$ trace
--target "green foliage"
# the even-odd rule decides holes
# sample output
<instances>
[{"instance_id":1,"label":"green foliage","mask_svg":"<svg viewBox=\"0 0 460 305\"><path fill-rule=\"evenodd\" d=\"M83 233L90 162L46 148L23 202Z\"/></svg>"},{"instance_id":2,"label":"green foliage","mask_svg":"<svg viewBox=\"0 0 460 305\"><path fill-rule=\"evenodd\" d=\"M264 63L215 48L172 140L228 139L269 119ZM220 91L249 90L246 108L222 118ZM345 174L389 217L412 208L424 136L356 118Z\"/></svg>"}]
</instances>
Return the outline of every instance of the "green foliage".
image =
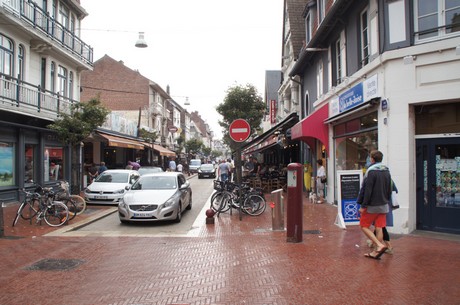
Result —
<instances>
[{"instance_id":1,"label":"green foliage","mask_svg":"<svg viewBox=\"0 0 460 305\"><path fill-rule=\"evenodd\" d=\"M152 132L145 130L147 129L141 128L139 131L139 137L143 139L145 140L143 141L150 143L154 143L156 140L158 136L158 132L154 131Z\"/></svg>"},{"instance_id":2,"label":"green foliage","mask_svg":"<svg viewBox=\"0 0 460 305\"><path fill-rule=\"evenodd\" d=\"M245 86L237 85L229 88L223 103L219 104L216 109L218 113L222 115L223 120L218 123L223 129L224 137L223 139L225 143L232 147L236 144L229 138L229 127L232 122L237 119L243 119L247 121L251 128L251 134L257 133L260 129L260 127L266 108L262 98L258 93L256 88L252 85L248 84Z\"/></svg>"},{"instance_id":3,"label":"green foliage","mask_svg":"<svg viewBox=\"0 0 460 305\"><path fill-rule=\"evenodd\" d=\"M222 151L218 150L212 150L211 153L212 156L215 157L219 157L223 155Z\"/></svg>"},{"instance_id":4,"label":"green foliage","mask_svg":"<svg viewBox=\"0 0 460 305\"><path fill-rule=\"evenodd\" d=\"M85 103L77 103L72 105L71 110L71 114L60 113L60 117L53 123L47 127L55 131L62 143L74 146L82 141L89 136L92 131L103 124L110 111L104 107L98 99L93 99Z\"/></svg>"},{"instance_id":5,"label":"green foliage","mask_svg":"<svg viewBox=\"0 0 460 305\"><path fill-rule=\"evenodd\" d=\"M185 148L187 153L193 152L195 153L201 151L203 146L203 142L201 140L197 139L193 138L195 139L191 139L185 142Z\"/></svg>"},{"instance_id":6,"label":"green foliage","mask_svg":"<svg viewBox=\"0 0 460 305\"><path fill-rule=\"evenodd\" d=\"M205 156L210 156L211 152L211 148L209 147L204 147L203 146L202 151Z\"/></svg>"}]
</instances>

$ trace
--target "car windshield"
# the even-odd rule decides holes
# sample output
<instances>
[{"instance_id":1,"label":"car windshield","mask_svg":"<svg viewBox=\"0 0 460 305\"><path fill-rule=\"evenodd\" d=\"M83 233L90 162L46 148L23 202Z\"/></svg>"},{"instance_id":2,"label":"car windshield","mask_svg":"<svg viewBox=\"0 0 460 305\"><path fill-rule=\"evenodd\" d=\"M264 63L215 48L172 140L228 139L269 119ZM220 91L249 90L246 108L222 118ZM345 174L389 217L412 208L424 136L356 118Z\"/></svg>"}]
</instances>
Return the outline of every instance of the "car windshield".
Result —
<instances>
[{"instance_id":1,"label":"car windshield","mask_svg":"<svg viewBox=\"0 0 460 305\"><path fill-rule=\"evenodd\" d=\"M154 176L143 176L133 185L131 189L134 190L157 190L172 189L176 189L177 187L177 181L176 177Z\"/></svg>"},{"instance_id":2,"label":"car windshield","mask_svg":"<svg viewBox=\"0 0 460 305\"><path fill-rule=\"evenodd\" d=\"M213 170L214 168L215 167L211 164L205 164L201 166L201 169L204 170Z\"/></svg>"},{"instance_id":3,"label":"car windshield","mask_svg":"<svg viewBox=\"0 0 460 305\"><path fill-rule=\"evenodd\" d=\"M102 174L98 176L95 180L95 182L99 182L116 183L127 183L128 181L128 173L116 173L112 172L108 173L109 172L103 172Z\"/></svg>"},{"instance_id":4,"label":"car windshield","mask_svg":"<svg viewBox=\"0 0 460 305\"><path fill-rule=\"evenodd\" d=\"M191 166L196 165L194 166L199 165L201 164L201 161L199 160L191 160L190 163L190 165L193 165Z\"/></svg>"}]
</instances>

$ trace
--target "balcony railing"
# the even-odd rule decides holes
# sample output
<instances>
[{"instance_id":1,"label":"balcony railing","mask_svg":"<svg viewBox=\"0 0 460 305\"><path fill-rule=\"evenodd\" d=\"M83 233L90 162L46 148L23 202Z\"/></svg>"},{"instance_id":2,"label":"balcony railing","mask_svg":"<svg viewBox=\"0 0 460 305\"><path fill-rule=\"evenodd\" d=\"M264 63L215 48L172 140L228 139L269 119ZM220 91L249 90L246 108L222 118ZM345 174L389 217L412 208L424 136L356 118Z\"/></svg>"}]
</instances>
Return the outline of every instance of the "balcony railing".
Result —
<instances>
[{"instance_id":1,"label":"balcony railing","mask_svg":"<svg viewBox=\"0 0 460 305\"><path fill-rule=\"evenodd\" d=\"M28 0L0 0L0 6L2 6L8 11L9 11L22 20L26 22L43 34L51 38L55 41L60 43L63 47L86 63L92 65L93 63L93 49L68 29L50 16L32 1Z\"/></svg>"},{"instance_id":2,"label":"balcony railing","mask_svg":"<svg viewBox=\"0 0 460 305\"><path fill-rule=\"evenodd\" d=\"M58 94L48 91L36 86L1 73L0 74L0 110L12 111L26 113L46 119L54 120L62 113L71 114L71 105L78 102Z\"/></svg>"}]
</instances>

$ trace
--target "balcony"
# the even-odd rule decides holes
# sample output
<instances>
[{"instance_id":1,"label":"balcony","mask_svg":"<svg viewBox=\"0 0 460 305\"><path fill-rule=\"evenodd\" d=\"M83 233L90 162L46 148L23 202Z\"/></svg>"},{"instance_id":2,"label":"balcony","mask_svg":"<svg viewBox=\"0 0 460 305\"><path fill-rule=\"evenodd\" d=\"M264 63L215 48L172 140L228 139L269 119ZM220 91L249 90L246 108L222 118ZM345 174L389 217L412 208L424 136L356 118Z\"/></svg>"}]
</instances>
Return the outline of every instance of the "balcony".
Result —
<instances>
[{"instance_id":1,"label":"balcony","mask_svg":"<svg viewBox=\"0 0 460 305\"><path fill-rule=\"evenodd\" d=\"M65 27L45 12L33 2L21 0L0 0L0 10L11 13L11 17L17 22L21 21L26 23L31 26L23 26L27 29L31 28L34 33L43 39L43 43L36 43L41 49L49 39L60 44L67 52L84 63L91 66L93 65L93 49Z\"/></svg>"},{"instance_id":2,"label":"balcony","mask_svg":"<svg viewBox=\"0 0 460 305\"><path fill-rule=\"evenodd\" d=\"M34 86L26 82L16 79L4 74L0 73L0 110L20 113L53 121L58 118L59 113L63 113L70 114L72 104L77 103L77 101L61 96L58 94L42 89L38 86Z\"/></svg>"}]
</instances>

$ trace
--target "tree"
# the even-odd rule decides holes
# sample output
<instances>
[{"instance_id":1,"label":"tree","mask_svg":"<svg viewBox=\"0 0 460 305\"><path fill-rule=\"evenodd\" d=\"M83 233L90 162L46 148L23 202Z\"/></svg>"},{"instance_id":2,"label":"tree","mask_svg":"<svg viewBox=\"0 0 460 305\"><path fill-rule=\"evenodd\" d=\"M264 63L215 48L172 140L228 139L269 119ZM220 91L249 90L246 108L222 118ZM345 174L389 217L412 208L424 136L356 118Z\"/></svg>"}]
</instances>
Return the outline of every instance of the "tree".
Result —
<instances>
[{"instance_id":1,"label":"tree","mask_svg":"<svg viewBox=\"0 0 460 305\"><path fill-rule=\"evenodd\" d=\"M245 85L247 86L237 85L229 88L223 103L219 104L216 109L218 113L222 115L223 120L218 123L223 129L223 141L234 150L236 145L235 141L232 141L229 135L229 127L232 122L237 119L243 119L247 121L251 128L251 134L254 134L260 131L260 127L266 108L262 98L258 93L256 88L250 84Z\"/></svg>"},{"instance_id":2,"label":"tree","mask_svg":"<svg viewBox=\"0 0 460 305\"><path fill-rule=\"evenodd\" d=\"M203 147L202 150L203 154L207 157L209 157L211 153L211 148L209 147Z\"/></svg>"},{"instance_id":3,"label":"tree","mask_svg":"<svg viewBox=\"0 0 460 305\"><path fill-rule=\"evenodd\" d=\"M185 145L186 153L192 153L190 152L196 153L202 150L203 143L201 140L197 139L193 138L195 139L191 139L185 142Z\"/></svg>"},{"instance_id":4,"label":"tree","mask_svg":"<svg viewBox=\"0 0 460 305\"><path fill-rule=\"evenodd\" d=\"M98 98L96 98L84 103L76 103L71 106L71 114L59 113L59 118L53 123L48 125L49 128L57 133L58 137L63 144L72 146L72 169L71 176L72 192L77 194L80 190L80 183L81 164L79 164L79 157L80 149L77 149L81 142L90 135L92 131L96 129L103 124L110 111L102 105Z\"/></svg>"},{"instance_id":5,"label":"tree","mask_svg":"<svg viewBox=\"0 0 460 305\"><path fill-rule=\"evenodd\" d=\"M139 137L143 139L146 142L151 143L155 143L156 140L158 136L158 132L154 131L152 132L145 130L147 129L141 128L139 131Z\"/></svg>"}]
</instances>

